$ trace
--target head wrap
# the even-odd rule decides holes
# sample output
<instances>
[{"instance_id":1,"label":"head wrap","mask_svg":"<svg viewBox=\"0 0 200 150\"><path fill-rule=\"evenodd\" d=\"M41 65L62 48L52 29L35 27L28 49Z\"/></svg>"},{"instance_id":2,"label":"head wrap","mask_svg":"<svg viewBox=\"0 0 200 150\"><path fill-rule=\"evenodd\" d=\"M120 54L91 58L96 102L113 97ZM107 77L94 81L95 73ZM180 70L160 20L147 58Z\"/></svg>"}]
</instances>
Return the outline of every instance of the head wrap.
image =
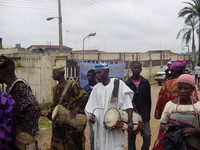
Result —
<instances>
[{"instance_id":1,"label":"head wrap","mask_svg":"<svg viewBox=\"0 0 200 150\"><path fill-rule=\"evenodd\" d=\"M0 57L0 70L8 72L13 72L15 69L15 64L13 60L12 59L5 56L1 54Z\"/></svg>"},{"instance_id":2,"label":"head wrap","mask_svg":"<svg viewBox=\"0 0 200 150\"><path fill-rule=\"evenodd\" d=\"M95 70L109 69L108 64L109 63L100 63L95 65Z\"/></svg>"},{"instance_id":3,"label":"head wrap","mask_svg":"<svg viewBox=\"0 0 200 150\"><path fill-rule=\"evenodd\" d=\"M167 64L167 65L171 65L172 63L170 60Z\"/></svg>"},{"instance_id":4,"label":"head wrap","mask_svg":"<svg viewBox=\"0 0 200 150\"><path fill-rule=\"evenodd\" d=\"M53 69L51 70L58 72L64 72L65 71L64 66L60 67L61 66L55 66L51 68Z\"/></svg>"},{"instance_id":5,"label":"head wrap","mask_svg":"<svg viewBox=\"0 0 200 150\"><path fill-rule=\"evenodd\" d=\"M195 87L195 81L194 77L188 74L183 74L179 76L176 82L178 83L181 82L187 83L194 87Z\"/></svg>"},{"instance_id":6,"label":"head wrap","mask_svg":"<svg viewBox=\"0 0 200 150\"><path fill-rule=\"evenodd\" d=\"M174 61L170 67L171 69L176 71L183 70L185 69L186 63L185 61L179 60L178 61Z\"/></svg>"}]
</instances>

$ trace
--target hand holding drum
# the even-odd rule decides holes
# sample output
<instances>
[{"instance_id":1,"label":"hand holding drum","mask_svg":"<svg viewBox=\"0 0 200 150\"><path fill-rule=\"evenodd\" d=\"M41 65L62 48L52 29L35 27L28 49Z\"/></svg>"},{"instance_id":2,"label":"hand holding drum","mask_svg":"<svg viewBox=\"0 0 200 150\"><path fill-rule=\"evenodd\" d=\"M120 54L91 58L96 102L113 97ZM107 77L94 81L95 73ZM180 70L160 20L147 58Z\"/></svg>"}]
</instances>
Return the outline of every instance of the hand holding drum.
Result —
<instances>
[{"instance_id":1,"label":"hand holding drum","mask_svg":"<svg viewBox=\"0 0 200 150\"><path fill-rule=\"evenodd\" d=\"M45 117L47 117L48 113L49 112L43 111L42 111L40 115L40 116Z\"/></svg>"},{"instance_id":2,"label":"hand holding drum","mask_svg":"<svg viewBox=\"0 0 200 150\"><path fill-rule=\"evenodd\" d=\"M95 116L96 115L92 114L89 120L91 124L94 124L96 122L95 117Z\"/></svg>"}]
</instances>

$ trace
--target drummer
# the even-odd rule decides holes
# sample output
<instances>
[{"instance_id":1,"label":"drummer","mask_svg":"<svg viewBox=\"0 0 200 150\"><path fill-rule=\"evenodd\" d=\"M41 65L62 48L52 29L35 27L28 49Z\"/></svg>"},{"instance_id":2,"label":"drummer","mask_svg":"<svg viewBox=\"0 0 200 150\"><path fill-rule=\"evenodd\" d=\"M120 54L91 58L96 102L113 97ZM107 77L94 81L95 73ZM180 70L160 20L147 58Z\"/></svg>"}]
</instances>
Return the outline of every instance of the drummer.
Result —
<instances>
[{"instance_id":1,"label":"drummer","mask_svg":"<svg viewBox=\"0 0 200 150\"><path fill-rule=\"evenodd\" d=\"M119 80L118 96L115 100L111 99L114 87L114 83L115 79L113 78L109 79L109 71L108 64L106 63L99 63L101 64L96 64L95 67L96 77L99 83L94 87L90 96L88 102L86 106L85 111L90 121L90 122L94 124L94 149L97 150L123 150L123 146L127 143L125 136L121 130L115 130L109 131L104 128L104 116L106 112L109 108L114 107L120 110L126 110L128 114L128 129L130 132L133 128L132 112L133 112L132 100L133 96L134 93L132 91L123 81Z\"/></svg>"},{"instance_id":2,"label":"drummer","mask_svg":"<svg viewBox=\"0 0 200 150\"><path fill-rule=\"evenodd\" d=\"M51 149L56 150L84 150L85 148L85 139L84 132L76 132L75 128L65 124L63 125L56 124L56 122L52 122L52 134L51 145ZM86 92L81 88L80 88L76 82L72 82L69 86L69 87L63 99L61 104L65 107L71 111L71 114L73 118L75 117L77 113L84 113L84 109L88 99L88 96ZM53 89L53 100L51 112L43 112L42 115L48 117L51 121L52 112L54 108L58 105L60 98L64 89L69 83L69 81L64 78L64 74L65 72L64 67L57 67L57 66L52 69L53 71L53 76L52 76L54 80L58 81L58 83Z\"/></svg>"}]
</instances>

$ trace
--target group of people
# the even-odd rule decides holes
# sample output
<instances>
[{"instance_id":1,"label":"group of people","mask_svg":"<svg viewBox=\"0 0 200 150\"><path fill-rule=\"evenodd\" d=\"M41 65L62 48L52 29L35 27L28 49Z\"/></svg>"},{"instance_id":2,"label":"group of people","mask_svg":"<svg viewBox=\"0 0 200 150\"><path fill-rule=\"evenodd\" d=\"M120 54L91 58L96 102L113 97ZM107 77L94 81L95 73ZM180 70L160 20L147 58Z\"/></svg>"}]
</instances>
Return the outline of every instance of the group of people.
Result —
<instances>
[{"instance_id":1,"label":"group of people","mask_svg":"<svg viewBox=\"0 0 200 150\"><path fill-rule=\"evenodd\" d=\"M40 141L38 138L39 134L38 122L40 115L40 108L39 104L34 95L30 87L26 81L22 79L16 77L15 72L15 64L13 60L1 54L0 59L0 83L4 83L7 85L6 92L0 92L0 145L0 149L5 150L21 150L22 148L27 149L31 147L38 149Z\"/></svg>"},{"instance_id":2,"label":"group of people","mask_svg":"<svg viewBox=\"0 0 200 150\"><path fill-rule=\"evenodd\" d=\"M41 111L38 103L34 96L28 83L22 79L16 77L15 72L15 64L13 60L2 55L0 58L0 82L7 84L6 92L0 92L0 149L11 150L17 149L21 150L32 148L36 150L40 150L38 122L40 116L47 117L52 123L51 150L85 150L85 141L84 128L80 130L70 124L65 123L67 118L64 118L64 123L61 123L52 117L58 109L62 106L69 111L71 120L75 119L78 114L86 115L87 117L90 129L90 140L91 150L123 150L128 141L128 150L136 150L136 137L139 132L143 139L141 150L149 150L151 139L150 121L151 109L151 87L148 80L141 76L142 66L140 62L134 61L129 64L132 71L132 76L125 82L120 79L109 77L109 67L107 63L96 64L94 68L87 73L88 83L83 89L76 82L65 79L64 74L65 72L64 67L56 67L52 68L53 72L53 79L59 83L53 88L53 100L50 111ZM186 65L185 61L176 61L171 63L169 69L171 76L164 84L160 90L154 117L160 120L160 128L157 139L154 144L153 149L156 150L172 150L170 149L196 150L200 149L199 139L200 139L199 117L200 109L200 104L195 86L195 80L190 74L184 74L184 70ZM111 109L116 109L120 116L117 123L111 128L106 128L105 115ZM134 111L141 116L143 122L142 126L139 130L135 131L135 126L139 126L139 123L134 123L135 118L133 116ZM127 140L124 131L124 124L126 127L128 136ZM109 116L111 122L115 116ZM59 117L66 117L62 112ZM127 117L126 121L122 120ZM172 133L174 138L171 138Z\"/></svg>"},{"instance_id":3,"label":"group of people","mask_svg":"<svg viewBox=\"0 0 200 150\"><path fill-rule=\"evenodd\" d=\"M199 130L200 132L199 125L199 108L200 110L199 104L199 100L197 92L195 88L195 81L194 77L188 74L185 74L185 68L186 64L185 61L176 61L170 66L171 74L171 79L166 81L160 90L154 116L156 119L160 119L160 127L157 138L154 144L153 150L170 150L174 149L187 150L198 150L200 147L200 145L197 144L200 137Z\"/></svg>"},{"instance_id":4,"label":"group of people","mask_svg":"<svg viewBox=\"0 0 200 150\"><path fill-rule=\"evenodd\" d=\"M116 79L109 77L109 68L107 63L102 63L95 65L94 69L88 71L87 76L88 80L88 84L82 89L74 82L70 85L68 91L65 96L64 100L61 104L67 108L73 113L73 109L78 110L75 114L85 112L88 118L90 127L90 138L91 150L122 150L127 140L124 134L123 130L115 130L110 131L105 128L104 120L104 116L108 109L112 108L116 108L117 110L126 111L128 119L127 123L128 137L128 144L129 150L133 150L136 149L135 141L137 133L132 131L134 126L132 114L134 110L141 115L143 119L144 127L140 132L143 138L143 144L142 149L147 150L149 149L150 143L151 138L150 127L151 97L151 92L150 85L147 79L141 76L142 66L140 62L131 62L131 68L133 76L125 82L119 79L118 80L118 88L114 88L116 87L115 83ZM60 125L53 122L51 149L57 150L64 149L81 150L85 148L84 146L85 142L84 131L77 133L75 129L66 124ZM61 93L58 95L54 95L54 98L52 108L50 112L43 112L42 115L47 117L51 120L51 116L52 112L59 102L59 98L62 92L68 81L64 79L64 68L53 69L53 79L59 81L55 88L54 93ZM113 92L116 91L117 99L118 100L112 101ZM76 106L77 107L70 105L74 103L78 105ZM73 102L75 98L77 103ZM73 84L76 85L74 88ZM70 103L70 98L72 100Z\"/></svg>"}]
</instances>

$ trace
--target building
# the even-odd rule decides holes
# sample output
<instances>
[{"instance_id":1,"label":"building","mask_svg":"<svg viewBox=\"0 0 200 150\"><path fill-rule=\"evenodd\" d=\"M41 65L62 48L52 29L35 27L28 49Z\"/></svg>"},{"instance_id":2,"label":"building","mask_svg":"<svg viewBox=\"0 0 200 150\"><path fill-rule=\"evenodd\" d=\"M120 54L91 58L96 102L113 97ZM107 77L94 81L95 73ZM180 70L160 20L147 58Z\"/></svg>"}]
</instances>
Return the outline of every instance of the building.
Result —
<instances>
[{"instance_id":1,"label":"building","mask_svg":"<svg viewBox=\"0 0 200 150\"><path fill-rule=\"evenodd\" d=\"M58 51L59 50L59 46L57 45L32 45L28 47L27 50L38 51ZM63 46L63 50L68 52L72 51L72 48L65 46Z\"/></svg>"},{"instance_id":2,"label":"building","mask_svg":"<svg viewBox=\"0 0 200 150\"><path fill-rule=\"evenodd\" d=\"M33 90L36 97L40 103L52 102L52 97L51 88L56 82L52 78L52 66L66 66L66 78L73 80L78 82L79 78L79 62L97 63L102 62L107 62L111 64L123 63L127 63L126 69L124 73L126 79L131 76L131 71L129 68L129 61L138 61L142 63L143 69L141 74L145 77L150 78L154 76L158 70L160 70L161 66L166 65L168 61L184 60L187 61L188 68L191 63L191 55L186 55L174 53L168 50L164 50L156 51L152 50L145 53L133 52L106 52L94 50L88 51L90 50L82 51L63 51L61 52L57 50L48 51L43 53L36 53L33 51L27 51L16 49L8 49L4 50L0 50L0 54L4 54L9 57L10 57L15 61L16 65L16 72L17 76L26 80L30 85ZM84 54L84 59L82 58Z\"/></svg>"}]
</instances>

